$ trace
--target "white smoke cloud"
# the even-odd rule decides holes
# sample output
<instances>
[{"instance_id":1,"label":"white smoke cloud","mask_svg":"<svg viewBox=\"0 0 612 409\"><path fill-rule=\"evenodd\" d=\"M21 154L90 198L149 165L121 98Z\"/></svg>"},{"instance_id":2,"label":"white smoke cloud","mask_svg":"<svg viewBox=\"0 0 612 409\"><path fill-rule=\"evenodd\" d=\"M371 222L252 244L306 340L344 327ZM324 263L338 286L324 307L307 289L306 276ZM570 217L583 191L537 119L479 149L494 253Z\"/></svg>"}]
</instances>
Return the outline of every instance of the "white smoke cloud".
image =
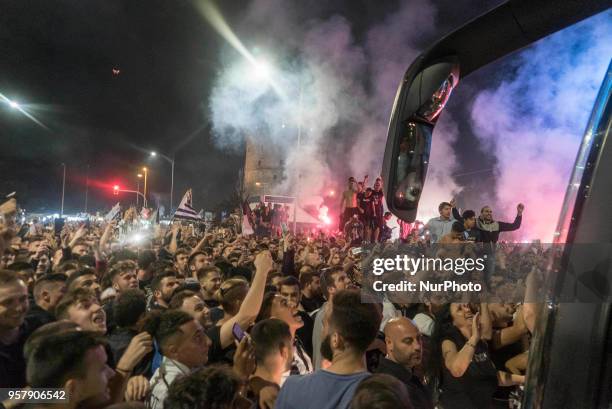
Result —
<instances>
[{"instance_id":1,"label":"white smoke cloud","mask_svg":"<svg viewBox=\"0 0 612 409\"><path fill-rule=\"evenodd\" d=\"M405 70L419 52L417 45L423 36L431 34L435 25L435 8L425 0L402 2L385 18L370 28L360 42L354 37L352 23L339 14L320 20L313 11L311 17L304 17L304 9L298 12L295 5L277 0L255 0L251 4L244 22L238 30L244 33L265 33L266 37L256 40L275 53L277 72L273 78L286 94L286 99L276 97L264 81L255 82L247 75L238 57L218 78L210 100L213 128L220 146L238 146L245 134L267 133L274 143L285 147L286 156L285 185L278 190L289 189L297 183L299 172L302 203L309 197L317 197L332 179L340 190L345 187L345 177L353 175L359 179L368 173L371 181L380 175L388 125L394 95ZM456 163L454 154L449 147L456 137L456 131L450 119L442 119L433 144L432 158L441 157L430 168L423 204L428 208L434 201L436 209L441 196L446 200L457 187L449 176ZM296 138L298 122L302 125L299 151Z\"/></svg>"},{"instance_id":2,"label":"white smoke cloud","mask_svg":"<svg viewBox=\"0 0 612 409\"><path fill-rule=\"evenodd\" d=\"M580 142L598 90L612 55L612 13L604 13L542 40L516 57L514 73L510 75L496 88L484 90L475 99L471 114L472 125L477 137L493 152L497 159L497 193L495 197L489 197L500 220L513 220L516 203L523 202L526 206L520 236L526 239L540 238L545 241L552 240L564 196Z\"/></svg>"}]
</instances>

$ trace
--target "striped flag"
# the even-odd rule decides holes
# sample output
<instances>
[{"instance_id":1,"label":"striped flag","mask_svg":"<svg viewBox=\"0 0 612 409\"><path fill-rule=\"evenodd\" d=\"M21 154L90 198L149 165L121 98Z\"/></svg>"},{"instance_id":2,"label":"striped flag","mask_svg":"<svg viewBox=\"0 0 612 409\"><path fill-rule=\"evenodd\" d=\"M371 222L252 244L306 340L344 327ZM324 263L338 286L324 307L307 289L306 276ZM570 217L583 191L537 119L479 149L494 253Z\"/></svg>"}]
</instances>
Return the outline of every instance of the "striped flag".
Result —
<instances>
[{"instance_id":1,"label":"striped flag","mask_svg":"<svg viewBox=\"0 0 612 409\"><path fill-rule=\"evenodd\" d=\"M190 188L185 194L182 199L173 217L173 218L178 219L199 220L197 221L203 220L202 216L197 212L193 209L192 202L192 191Z\"/></svg>"},{"instance_id":2,"label":"striped flag","mask_svg":"<svg viewBox=\"0 0 612 409\"><path fill-rule=\"evenodd\" d=\"M104 218L106 222L110 222L111 221L119 214L120 214L121 207L119 202L106 214L105 218Z\"/></svg>"}]
</instances>

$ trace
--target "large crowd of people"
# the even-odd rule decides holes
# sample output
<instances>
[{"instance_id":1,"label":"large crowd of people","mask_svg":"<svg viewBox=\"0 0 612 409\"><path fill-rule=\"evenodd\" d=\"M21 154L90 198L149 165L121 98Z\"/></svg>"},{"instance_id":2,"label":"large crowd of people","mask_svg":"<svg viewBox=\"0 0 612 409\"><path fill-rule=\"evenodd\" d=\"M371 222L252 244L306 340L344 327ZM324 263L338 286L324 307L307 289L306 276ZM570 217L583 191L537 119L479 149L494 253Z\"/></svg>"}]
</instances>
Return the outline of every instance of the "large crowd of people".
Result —
<instances>
[{"instance_id":1,"label":"large crowd of people","mask_svg":"<svg viewBox=\"0 0 612 409\"><path fill-rule=\"evenodd\" d=\"M530 304L469 302L441 303L433 300L404 304L362 293L364 244L391 245L380 178L370 187L351 178L343 195L338 232L296 233L287 232L285 206L261 206L250 215L256 234L242 234L234 216L227 222L196 229L191 222L174 221L168 224L139 223L132 209L112 221L66 222L60 230L51 222L17 220L14 198L0 206L0 388L62 388L70 400L54 402L55 408L277 408L281 409L404 408L482 409L514 407L520 399L520 385L524 382L530 334L533 329L534 310ZM478 216L472 209L459 212L453 200L439 205L440 216L400 237L402 241L427 246L469 242L495 245L501 232L519 229L524 206L518 204L516 219L511 224L494 220L490 206L483 207ZM0 408L43 408L49 405L5 400Z\"/></svg>"}]
</instances>

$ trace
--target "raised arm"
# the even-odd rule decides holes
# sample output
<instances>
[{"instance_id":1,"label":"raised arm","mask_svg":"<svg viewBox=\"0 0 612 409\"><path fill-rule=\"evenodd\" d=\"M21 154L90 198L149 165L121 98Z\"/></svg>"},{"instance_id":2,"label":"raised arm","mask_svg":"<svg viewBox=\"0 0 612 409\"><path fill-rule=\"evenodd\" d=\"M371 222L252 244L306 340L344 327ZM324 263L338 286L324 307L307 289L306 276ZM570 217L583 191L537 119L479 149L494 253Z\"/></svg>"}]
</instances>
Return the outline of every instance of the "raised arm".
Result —
<instances>
[{"instance_id":1,"label":"raised arm","mask_svg":"<svg viewBox=\"0 0 612 409\"><path fill-rule=\"evenodd\" d=\"M263 251L256 256L254 263L256 268L255 275L253 279L252 284L237 314L222 325L220 331L220 339L221 347L225 348L233 343L232 327L235 323L239 323L240 327L246 330L255 320L259 312L262 303L268 274L271 270L273 265L273 261L269 251Z\"/></svg>"},{"instance_id":2,"label":"raised arm","mask_svg":"<svg viewBox=\"0 0 612 409\"><path fill-rule=\"evenodd\" d=\"M105 229L99 241L99 243L98 248L100 252L103 252L106 248L107 244L115 225L115 221L110 221L105 227Z\"/></svg>"},{"instance_id":3,"label":"raised arm","mask_svg":"<svg viewBox=\"0 0 612 409\"><path fill-rule=\"evenodd\" d=\"M524 205L522 203L517 206L517 214L513 223L501 222L499 222L499 231L513 231L519 229L521 225L522 217L522 213L524 209Z\"/></svg>"},{"instance_id":4,"label":"raised arm","mask_svg":"<svg viewBox=\"0 0 612 409\"><path fill-rule=\"evenodd\" d=\"M85 225L83 223L77 230L68 245L68 247L72 249L76 244L79 239L83 237L86 233Z\"/></svg>"},{"instance_id":5,"label":"raised arm","mask_svg":"<svg viewBox=\"0 0 612 409\"><path fill-rule=\"evenodd\" d=\"M462 223L463 223L463 219L460 214L456 206L456 201L454 197L450 200L449 204L450 203L452 211L452 218Z\"/></svg>"},{"instance_id":6,"label":"raised arm","mask_svg":"<svg viewBox=\"0 0 612 409\"><path fill-rule=\"evenodd\" d=\"M466 372L474 356L476 346L480 340L480 331L479 327L480 313L476 313L474 316L472 326L472 335L468 341L464 345L461 350L457 350L457 347L455 343L449 340L444 340L442 343L442 352L444 364L453 377L459 378Z\"/></svg>"},{"instance_id":7,"label":"raised arm","mask_svg":"<svg viewBox=\"0 0 612 409\"><path fill-rule=\"evenodd\" d=\"M171 239L168 248L169 254L170 252L173 256L176 252L178 247L178 239L177 237L180 230L180 226L177 224L173 224L171 228Z\"/></svg>"},{"instance_id":8,"label":"raised arm","mask_svg":"<svg viewBox=\"0 0 612 409\"><path fill-rule=\"evenodd\" d=\"M484 340L489 341L493 338L492 321L489 310L488 303L480 303L480 318L481 338Z\"/></svg>"},{"instance_id":9,"label":"raised arm","mask_svg":"<svg viewBox=\"0 0 612 409\"><path fill-rule=\"evenodd\" d=\"M492 345L494 349L498 349L503 347L514 343L519 341L528 331L524 318L523 313L523 305L517 311L516 318L513 323L513 325L494 332Z\"/></svg>"},{"instance_id":10,"label":"raised arm","mask_svg":"<svg viewBox=\"0 0 612 409\"><path fill-rule=\"evenodd\" d=\"M212 236L211 234L205 234L204 236L197 244L193 249L191 252L192 255L199 251L204 247L206 246Z\"/></svg>"}]
</instances>

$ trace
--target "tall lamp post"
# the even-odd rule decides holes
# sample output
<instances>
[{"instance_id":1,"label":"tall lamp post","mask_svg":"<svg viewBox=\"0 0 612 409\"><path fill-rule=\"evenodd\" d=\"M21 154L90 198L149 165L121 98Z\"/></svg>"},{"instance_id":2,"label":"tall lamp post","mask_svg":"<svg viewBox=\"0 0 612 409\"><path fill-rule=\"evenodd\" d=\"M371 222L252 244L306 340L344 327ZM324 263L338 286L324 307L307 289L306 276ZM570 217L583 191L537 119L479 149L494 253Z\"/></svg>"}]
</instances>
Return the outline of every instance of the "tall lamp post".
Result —
<instances>
[{"instance_id":1,"label":"tall lamp post","mask_svg":"<svg viewBox=\"0 0 612 409\"><path fill-rule=\"evenodd\" d=\"M171 180L170 199L170 212L174 211L173 210L173 193L174 173L175 159L167 156L163 154L152 151L150 154L151 157L155 157L159 156L170 163L171 165Z\"/></svg>"},{"instance_id":2,"label":"tall lamp post","mask_svg":"<svg viewBox=\"0 0 612 409\"><path fill-rule=\"evenodd\" d=\"M139 202L140 184L140 179L144 176L140 173L138 173L137 176L137 185L136 202L136 207L138 207Z\"/></svg>"},{"instance_id":3,"label":"tall lamp post","mask_svg":"<svg viewBox=\"0 0 612 409\"><path fill-rule=\"evenodd\" d=\"M143 193L145 208L146 206L147 186L147 182L148 170L146 167L143 167L144 177L144 182Z\"/></svg>"}]
</instances>

